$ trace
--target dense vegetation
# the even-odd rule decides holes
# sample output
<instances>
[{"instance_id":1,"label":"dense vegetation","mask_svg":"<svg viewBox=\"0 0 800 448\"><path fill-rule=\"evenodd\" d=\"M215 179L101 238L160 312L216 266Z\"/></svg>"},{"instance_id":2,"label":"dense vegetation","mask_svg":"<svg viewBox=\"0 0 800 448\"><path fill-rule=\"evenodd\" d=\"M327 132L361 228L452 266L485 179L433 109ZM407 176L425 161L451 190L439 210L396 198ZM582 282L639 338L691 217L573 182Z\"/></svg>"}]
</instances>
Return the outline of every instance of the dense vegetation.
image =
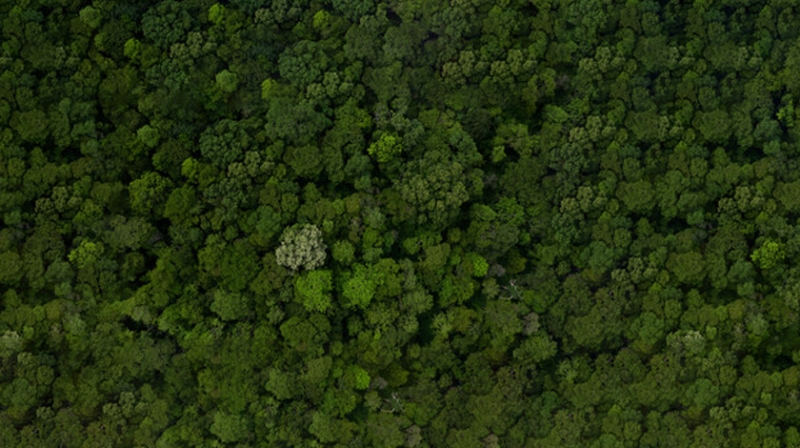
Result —
<instances>
[{"instance_id":1,"label":"dense vegetation","mask_svg":"<svg viewBox=\"0 0 800 448\"><path fill-rule=\"evenodd\" d=\"M0 5L0 447L800 447L800 267L791 262L800 255L800 112L800 11L794 1L419 0L14 0Z\"/></svg>"}]
</instances>

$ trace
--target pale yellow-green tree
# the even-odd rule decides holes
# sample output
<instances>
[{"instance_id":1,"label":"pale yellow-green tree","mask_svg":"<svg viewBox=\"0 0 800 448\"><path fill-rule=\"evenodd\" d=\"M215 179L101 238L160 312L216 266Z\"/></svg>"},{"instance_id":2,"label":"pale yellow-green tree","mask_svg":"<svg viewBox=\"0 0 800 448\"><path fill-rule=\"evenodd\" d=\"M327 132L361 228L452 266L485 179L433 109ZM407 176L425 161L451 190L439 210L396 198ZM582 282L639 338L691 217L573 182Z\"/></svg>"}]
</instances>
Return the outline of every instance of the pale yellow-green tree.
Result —
<instances>
[{"instance_id":1,"label":"pale yellow-green tree","mask_svg":"<svg viewBox=\"0 0 800 448\"><path fill-rule=\"evenodd\" d=\"M281 244L276 250L276 259L279 264L295 271L301 268L308 270L312 270L320 267L324 264L326 257L326 246L323 241L321 230L315 225L295 225L284 230L281 239Z\"/></svg>"}]
</instances>

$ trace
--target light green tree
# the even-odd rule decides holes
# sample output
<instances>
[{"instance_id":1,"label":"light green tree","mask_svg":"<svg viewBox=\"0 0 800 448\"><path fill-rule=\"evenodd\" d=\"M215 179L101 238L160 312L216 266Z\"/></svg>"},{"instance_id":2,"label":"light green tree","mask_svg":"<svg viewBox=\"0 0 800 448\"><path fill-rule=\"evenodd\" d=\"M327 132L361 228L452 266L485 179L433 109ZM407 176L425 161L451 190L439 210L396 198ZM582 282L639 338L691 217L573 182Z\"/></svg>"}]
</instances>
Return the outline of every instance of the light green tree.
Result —
<instances>
[{"instance_id":1,"label":"light green tree","mask_svg":"<svg viewBox=\"0 0 800 448\"><path fill-rule=\"evenodd\" d=\"M751 259L762 269L771 269L781 262L785 257L785 253L780 243L773 241L767 241L759 248L754 251L751 255Z\"/></svg>"},{"instance_id":2,"label":"light green tree","mask_svg":"<svg viewBox=\"0 0 800 448\"><path fill-rule=\"evenodd\" d=\"M328 270L314 270L297 277L295 281L295 290L297 298L307 310L314 311L325 312L331 305L332 276L332 272Z\"/></svg>"},{"instance_id":3,"label":"light green tree","mask_svg":"<svg viewBox=\"0 0 800 448\"><path fill-rule=\"evenodd\" d=\"M352 373L354 376L355 388L359 390L363 390L368 388L371 380L371 378L367 371L359 366L351 366Z\"/></svg>"},{"instance_id":4,"label":"light green tree","mask_svg":"<svg viewBox=\"0 0 800 448\"><path fill-rule=\"evenodd\" d=\"M69 261L75 264L80 269L93 265L103 253L103 248L102 244L97 243L86 240L83 240L78 247L69 252L68 257Z\"/></svg>"},{"instance_id":5,"label":"light green tree","mask_svg":"<svg viewBox=\"0 0 800 448\"><path fill-rule=\"evenodd\" d=\"M79 13L80 20L87 26L92 29L97 29L101 25L102 21L102 15L101 11L91 6L87 6L82 9Z\"/></svg>"},{"instance_id":6,"label":"light green tree","mask_svg":"<svg viewBox=\"0 0 800 448\"><path fill-rule=\"evenodd\" d=\"M149 125L145 125L137 130L137 135L138 139L143 143L150 148L154 148L158 145L160 137L158 129L153 128Z\"/></svg>"},{"instance_id":7,"label":"light green tree","mask_svg":"<svg viewBox=\"0 0 800 448\"><path fill-rule=\"evenodd\" d=\"M402 152L402 147L399 138L388 134L382 134L379 139L368 147L368 153L376 160L381 163L389 162Z\"/></svg>"},{"instance_id":8,"label":"light green tree","mask_svg":"<svg viewBox=\"0 0 800 448\"><path fill-rule=\"evenodd\" d=\"M239 82L237 76L233 73L226 69L216 74L215 78L217 87L223 92L228 93L233 93L237 89Z\"/></svg>"},{"instance_id":9,"label":"light green tree","mask_svg":"<svg viewBox=\"0 0 800 448\"><path fill-rule=\"evenodd\" d=\"M343 287L343 295L347 301L347 306L357 306L361 308L366 308L374 296L378 285L377 276L368 268L362 265L357 265L353 277L346 281Z\"/></svg>"}]
</instances>

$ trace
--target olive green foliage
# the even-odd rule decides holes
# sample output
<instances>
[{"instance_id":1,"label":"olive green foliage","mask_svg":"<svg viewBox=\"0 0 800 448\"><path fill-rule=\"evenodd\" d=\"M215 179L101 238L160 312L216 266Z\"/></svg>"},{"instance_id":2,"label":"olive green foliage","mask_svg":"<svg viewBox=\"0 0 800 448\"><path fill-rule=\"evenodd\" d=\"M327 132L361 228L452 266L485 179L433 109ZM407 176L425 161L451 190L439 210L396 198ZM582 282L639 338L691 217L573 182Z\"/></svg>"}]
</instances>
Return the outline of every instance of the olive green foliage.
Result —
<instances>
[{"instance_id":1,"label":"olive green foliage","mask_svg":"<svg viewBox=\"0 0 800 448\"><path fill-rule=\"evenodd\" d=\"M18 281L22 278L23 272L20 258L16 251L4 252L0 254L0 283L13 286ZM78 258L77 253L75 258Z\"/></svg>"},{"instance_id":2,"label":"olive green foliage","mask_svg":"<svg viewBox=\"0 0 800 448\"><path fill-rule=\"evenodd\" d=\"M227 70L223 70L215 76L217 87L222 91L226 93L232 93L236 91L239 82L235 74Z\"/></svg>"},{"instance_id":3,"label":"olive green foliage","mask_svg":"<svg viewBox=\"0 0 800 448\"><path fill-rule=\"evenodd\" d=\"M229 292L222 290L216 290L213 295L213 301L210 308L216 314L223 320L235 320L240 319L248 313L249 307L249 301L242 294Z\"/></svg>"},{"instance_id":4,"label":"olive green foliage","mask_svg":"<svg viewBox=\"0 0 800 448\"><path fill-rule=\"evenodd\" d=\"M0 0L0 448L145 447L513 447L800 447L800 228L800 7L791 0L499 0L93 0Z\"/></svg>"}]
</instances>

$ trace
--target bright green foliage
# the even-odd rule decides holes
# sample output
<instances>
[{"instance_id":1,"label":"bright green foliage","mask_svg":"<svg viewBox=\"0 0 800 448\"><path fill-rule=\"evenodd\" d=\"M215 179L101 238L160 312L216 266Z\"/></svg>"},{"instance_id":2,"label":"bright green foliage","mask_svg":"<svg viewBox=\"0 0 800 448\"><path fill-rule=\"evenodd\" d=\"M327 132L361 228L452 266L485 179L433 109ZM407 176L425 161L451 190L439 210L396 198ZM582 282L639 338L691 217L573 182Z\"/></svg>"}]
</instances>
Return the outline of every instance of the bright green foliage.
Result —
<instances>
[{"instance_id":1,"label":"bright green foliage","mask_svg":"<svg viewBox=\"0 0 800 448\"><path fill-rule=\"evenodd\" d=\"M265 100L269 99L276 85L276 81L270 78L266 78L261 84L261 98Z\"/></svg>"},{"instance_id":2,"label":"bright green foliage","mask_svg":"<svg viewBox=\"0 0 800 448\"><path fill-rule=\"evenodd\" d=\"M329 21L329 15L325 10L320 10L314 14L313 19L313 28L316 30L320 30L327 26Z\"/></svg>"},{"instance_id":3,"label":"bright green foliage","mask_svg":"<svg viewBox=\"0 0 800 448\"><path fill-rule=\"evenodd\" d=\"M237 76L233 73L227 70L224 70L216 74L215 78L217 87L222 91L226 93L233 93L237 88L239 82Z\"/></svg>"},{"instance_id":4,"label":"bright green foliage","mask_svg":"<svg viewBox=\"0 0 800 448\"><path fill-rule=\"evenodd\" d=\"M544 114L548 120L558 123L563 123L567 121L569 117L566 111L559 107L554 105L547 105L544 110Z\"/></svg>"},{"instance_id":5,"label":"bright green foliage","mask_svg":"<svg viewBox=\"0 0 800 448\"><path fill-rule=\"evenodd\" d=\"M362 368L358 366L352 366L351 369L353 373L355 382L355 388L359 390L363 390L368 388L370 384L371 378L367 371Z\"/></svg>"},{"instance_id":6,"label":"bright green foliage","mask_svg":"<svg viewBox=\"0 0 800 448\"><path fill-rule=\"evenodd\" d=\"M296 277L294 282L295 288L295 293L298 300L307 310L312 311L324 312L332 306L332 300L331 293L333 285L332 276L332 272L327 270L312 270Z\"/></svg>"},{"instance_id":7,"label":"bright green foliage","mask_svg":"<svg viewBox=\"0 0 800 448\"><path fill-rule=\"evenodd\" d=\"M362 308L366 308L374 296L378 285L378 277L374 274L372 269L362 265L356 265L353 277L346 281L343 286L342 291L343 297L347 300L346 304L349 306L354 306Z\"/></svg>"},{"instance_id":8,"label":"bright green foliage","mask_svg":"<svg viewBox=\"0 0 800 448\"><path fill-rule=\"evenodd\" d=\"M275 253L279 264L295 271L301 268L308 270L316 269L320 267L325 263L326 255L326 246L322 239L322 233L316 226L310 225L296 225L285 229L281 237L281 245L277 248Z\"/></svg>"},{"instance_id":9,"label":"bright green foliage","mask_svg":"<svg viewBox=\"0 0 800 448\"><path fill-rule=\"evenodd\" d=\"M136 59L139 57L141 49L141 42L134 38L129 38L124 44L124 49L123 51L124 55L130 59Z\"/></svg>"},{"instance_id":10,"label":"bright green foliage","mask_svg":"<svg viewBox=\"0 0 800 448\"><path fill-rule=\"evenodd\" d=\"M402 151L402 146L399 138L388 134L382 134L379 139L368 147L368 153L377 161L381 163L386 163L396 158Z\"/></svg>"},{"instance_id":11,"label":"bright green foliage","mask_svg":"<svg viewBox=\"0 0 800 448\"><path fill-rule=\"evenodd\" d=\"M489 265L485 258L475 253L470 253L467 258L471 260L473 267L473 275L476 277L485 277L488 271Z\"/></svg>"},{"instance_id":12,"label":"bright green foliage","mask_svg":"<svg viewBox=\"0 0 800 448\"><path fill-rule=\"evenodd\" d=\"M181 174L190 180L196 180L198 173L198 161L191 157L184 160L181 165Z\"/></svg>"},{"instance_id":13,"label":"bright green foliage","mask_svg":"<svg viewBox=\"0 0 800 448\"><path fill-rule=\"evenodd\" d=\"M773 268L783 261L786 256L785 252L781 244L777 242L768 240L751 254L751 259L762 269L771 269Z\"/></svg>"},{"instance_id":14,"label":"bright green foliage","mask_svg":"<svg viewBox=\"0 0 800 448\"><path fill-rule=\"evenodd\" d=\"M68 258L70 262L80 269L84 269L93 265L96 263L103 252L103 245L87 240L82 240L78 247L70 251Z\"/></svg>"},{"instance_id":15,"label":"bright green foliage","mask_svg":"<svg viewBox=\"0 0 800 448\"><path fill-rule=\"evenodd\" d=\"M137 130L137 136L144 144L150 148L153 148L157 146L159 141L159 134L157 129L155 129L148 125L146 125Z\"/></svg>"},{"instance_id":16,"label":"bright green foliage","mask_svg":"<svg viewBox=\"0 0 800 448\"><path fill-rule=\"evenodd\" d=\"M214 3L208 10L208 20L216 25L220 25L220 23L224 20L225 12L225 7L218 3Z\"/></svg>"},{"instance_id":17,"label":"bright green foliage","mask_svg":"<svg viewBox=\"0 0 800 448\"><path fill-rule=\"evenodd\" d=\"M81 21L87 26L92 29L97 29L101 25L102 21L102 15L101 11L91 6L87 6L80 10L79 15Z\"/></svg>"}]
</instances>

